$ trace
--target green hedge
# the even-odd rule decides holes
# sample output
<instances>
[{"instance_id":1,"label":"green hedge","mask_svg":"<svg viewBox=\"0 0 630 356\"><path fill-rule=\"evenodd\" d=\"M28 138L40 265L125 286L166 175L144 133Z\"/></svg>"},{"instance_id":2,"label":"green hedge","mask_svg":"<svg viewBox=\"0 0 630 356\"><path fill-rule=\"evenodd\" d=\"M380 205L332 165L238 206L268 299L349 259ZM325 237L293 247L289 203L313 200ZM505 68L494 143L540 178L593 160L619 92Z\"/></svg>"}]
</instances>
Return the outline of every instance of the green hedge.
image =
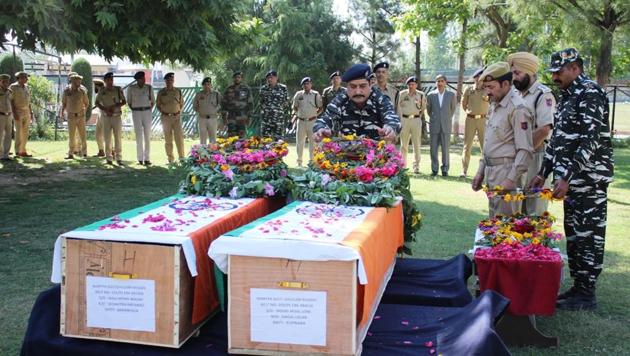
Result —
<instances>
[{"instance_id":1,"label":"green hedge","mask_svg":"<svg viewBox=\"0 0 630 356\"><path fill-rule=\"evenodd\" d=\"M15 73L19 71L23 71L24 67L22 59L17 55L14 57L12 53L7 52L0 55L0 74L9 74L11 77L11 82L15 81Z\"/></svg>"}]
</instances>

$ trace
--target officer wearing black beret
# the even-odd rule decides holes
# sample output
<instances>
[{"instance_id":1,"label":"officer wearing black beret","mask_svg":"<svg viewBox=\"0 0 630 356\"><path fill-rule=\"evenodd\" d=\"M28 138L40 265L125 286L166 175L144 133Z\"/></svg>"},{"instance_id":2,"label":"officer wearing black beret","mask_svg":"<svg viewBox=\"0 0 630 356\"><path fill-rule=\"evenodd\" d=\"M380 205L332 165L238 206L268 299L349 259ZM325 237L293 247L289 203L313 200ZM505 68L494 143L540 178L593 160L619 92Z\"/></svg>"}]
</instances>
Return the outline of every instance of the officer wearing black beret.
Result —
<instances>
[{"instance_id":1,"label":"officer wearing black beret","mask_svg":"<svg viewBox=\"0 0 630 356\"><path fill-rule=\"evenodd\" d=\"M233 136L246 137L246 129L249 123L250 112L253 107L253 98L250 87L242 83L243 75L243 71L235 71L233 74L233 84L227 87L224 93L221 106L224 111L224 123L227 127L228 136Z\"/></svg>"},{"instance_id":2,"label":"officer wearing black beret","mask_svg":"<svg viewBox=\"0 0 630 356\"><path fill-rule=\"evenodd\" d=\"M384 61L376 64L373 69L374 74L376 78L376 83L374 87L382 92L386 96L389 98L395 108L397 103L398 97L398 89L394 86L388 82L389 76L389 68L390 66L388 62Z\"/></svg>"},{"instance_id":3,"label":"officer wearing black beret","mask_svg":"<svg viewBox=\"0 0 630 356\"><path fill-rule=\"evenodd\" d=\"M331 85L323 90L322 96L323 100L323 106L324 110L332 100L336 96L341 93L346 93L346 88L341 86L341 73L338 71L334 71L336 72L331 73L329 77Z\"/></svg>"},{"instance_id":4,"label":"officer wearing black beret","mask_svg":"<svg viewBox=\"0 0 630 356\"><path fill-rule=\"evenodd\" d=\"M276 139L283 138L287 124L287 113L289 106L289 100L287 87L283 84L278 83L278 75L275 70L271 70L265 75L267 83L260 88L261 116L261 132L263 137L270 137Z\"/></svg>"},{"instance_id":5,"label":"officer wearing black beret","mask_svg":"<svg viewBox=\"0 0 630 356\"><path fill-rule=\"evenodd\" d=\"M370 65L364 64L354 64L344 74L341 80L348 84L346 93L338 94L327 107L325 112L316 122L314 128L316 142L332 135L345 135L354 134L371 138L376 140L385 139L393 143L401 129L401 123L390 100L378 90L370 87L368 77L371 73Z\"/></svg>"}]
</instances>

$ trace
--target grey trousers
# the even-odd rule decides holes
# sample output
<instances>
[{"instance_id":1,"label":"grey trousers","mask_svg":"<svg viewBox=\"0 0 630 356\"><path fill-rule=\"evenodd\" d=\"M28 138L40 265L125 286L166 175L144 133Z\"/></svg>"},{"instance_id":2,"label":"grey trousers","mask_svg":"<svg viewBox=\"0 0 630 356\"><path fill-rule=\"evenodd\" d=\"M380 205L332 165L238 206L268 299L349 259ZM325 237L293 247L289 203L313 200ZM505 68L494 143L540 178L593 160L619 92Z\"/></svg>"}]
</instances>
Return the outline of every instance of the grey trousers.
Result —
<instances>
[{"instance_id":1,"label":"grey trousers","mask_svg":"<svg viewBox=\"0 0 630 356\"><path fill-rule=\"evenodd\" d=\"M441 170L443 174L448 173L449 167L450 133L442 131L438 133L430 132L430 147L431 167L432 173L437 173L439 168L438 153L438 148L441 147L442 153L442 161Z\"/></svg>"}]
</instances>

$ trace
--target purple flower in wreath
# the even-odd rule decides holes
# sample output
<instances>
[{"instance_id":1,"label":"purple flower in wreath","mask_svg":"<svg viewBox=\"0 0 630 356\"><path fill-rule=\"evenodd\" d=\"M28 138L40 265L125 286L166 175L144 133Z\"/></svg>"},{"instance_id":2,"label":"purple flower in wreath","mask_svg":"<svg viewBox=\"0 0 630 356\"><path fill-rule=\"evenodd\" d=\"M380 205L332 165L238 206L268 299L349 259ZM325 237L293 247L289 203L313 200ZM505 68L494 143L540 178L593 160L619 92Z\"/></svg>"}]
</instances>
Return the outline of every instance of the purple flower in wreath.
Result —
<instances>
[{"instance_id":1,"label":"purple flower in wreath","mask_svg":"<svg viewBox=\"0 0 630 356\"><path fill-rule=\"evenodd\" d=\"M265 194L268 196L274 196L275 194L274 188L271 184L267 183L266 182L264 186Z\"/></svg>"},{"instance_id":2,"label":"purple flower in wreath","mask_svg":"<svg viewBox=\"0 0 630 356\"><path fill-rule=\"evenodd\" d=\"M323 174L321 177L321 183L322 187L325 187L330 181L331 180L330 175L326 174Z\"/></svg>"},{"instance_id":3,"label":"purple flower in wreath","mask_svg":"<svg viewBox=\"0 0 630 356\"><path fill-rule=\"evenodd\" d=\"M230 190L229 195L230 197L234 199L236 199L238 196L238 188L236 187L234 187Z\"/></svg>"},{"instance_id":4,"label":"purple flower in wreath","mask_svg":"<svg viewBox=\"0 0 630 356\"><path fill-rule=\"evenodd\" d=\"M233 180L233 176L234 174L232 170L231 169L227 169L229 170L222 171L222 173L227 179L231 181Z\"/></svg>"},{"instance_id":5,"label":"purple flower in wreath","mask_svg":"<svg viewBox=\"0 0 630 356\"><path fill-rule=\"evenodd\" d=\"M287 175L287 171L283 169L283 170L280 171L279 175L282 177L286 177Z\"/></svg>"}]
</instances>

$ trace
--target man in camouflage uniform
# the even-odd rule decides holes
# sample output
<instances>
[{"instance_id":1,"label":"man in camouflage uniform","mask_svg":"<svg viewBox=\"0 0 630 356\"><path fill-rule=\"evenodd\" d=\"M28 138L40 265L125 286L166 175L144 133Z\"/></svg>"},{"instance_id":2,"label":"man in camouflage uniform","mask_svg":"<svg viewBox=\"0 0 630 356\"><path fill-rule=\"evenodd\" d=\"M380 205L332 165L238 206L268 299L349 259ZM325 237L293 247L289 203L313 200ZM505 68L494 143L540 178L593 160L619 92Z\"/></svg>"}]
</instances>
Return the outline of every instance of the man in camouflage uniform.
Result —
<instances>
[{"instance_id":1,"label":"man in camouflage uniform","mask_svg":"<svg viewBox=\"0 0 630 356\"><path fill-rule=\"evenodd\" d=\"M408 89L402 90L399 94L399 98L397 108L397 113L401 119L402 123L402 129L400 137L401 141L401 153L406 166L407 164L407 154L410 139L413 145L414 157L413 170L414 174L419 174L421 139L421 118L423 117L427 102L425 93L421 91L417 90L417 80L415 76L410 76L406 82Z\"/></svg>"},{"instance_id":2,"label":"man in camouflage uniform","mask_svg":"<svg viewBox=\"0 0 630 356\"><path fill-rule=\"evenodd\" d=\"M221 95L218 91L212 90L212 81L210 77L206 77L202 81L203 90L196 94L193 100L193 108L198 115L198 125L201 145L206 145L209 137L210 143L216 143L216 139L218 123L218 114L222 100Z\"/></svg>"},{"instance_id":3,"label":"man in camouflage uniform","mask_svg":"<svg viewBox=\"0 0 630 356\"><path fill-rule=\"evenodd\" d=\"M9 88L9 85L11 77L7 74L0 74L0 161L9 161L13 160L9 156L12 138L12 108L11 104L12 96L12 92Z\"/></svg>"},{"instance_id":4,"label":"man in camouflage uniform","mask_svg":"<svg viewBox=\"0 0 630 356\"><path fill-rule=\"evenodd\" d=\"M466 114L465 124L464 143L462 155L462 172L460 177L466 177L470 160L474 136L477 135L482 152L483 150L484 136L489 104L489 100L483 88L482 83L478 80L483 71L483 68L476 71L472 77L474 83L465 89L462 100L462 107Z\"/></svg>"},{"instance_id":5,"label":"man in camouflage uniform","mask_svg":"<svg viewBox=\"0 0 630 356\"><path fill-rule=\"evenodd\" d=\"M76 135L78 134L80 143L79 152L85 159L87 156L86 123L85 118L89 103L89 99L85 87L81 85L82 76L74 73L71 78L71 85L64 89L62 97L62 114L65 110L67 114L69 138L69 147L67 159L73 159L76 147Z\"/></svg>"},{"instance_id":6,"label":"man in camouflage uniform","mask_svg":"<svg viewBox=\"0 0 630 356\"><path fill-rule=\"evenodd\" d=\"M346 92L346 88L341 86L341 75L339 71L334 71L329 77L331 85L323 90L322 96L323 100L323 109L325 110L328 105L338 94Z\"/></svg>"},{"instance_id":7,"label":"man in camouflage uniform","mask_svg":"<svg viewBox=\"0 0 630 356\"><path fill-rule=\"evenodd\" d=\"M534 154L526 175L526 182L528 182L536 176L543 160L547 143L552 131L553 125L553 117L555 110L556 101L554 96L550 89L538 81L536 72L537 73L539 66L539 60L535 55L525 52L518 52L508 56L508 63L510 64L513 75L513 84L515 88L519 93L525 104L534 117L533 138ZM548 201L534 197L529 197L524 201L523 212L529 215L541 215L548 209ZM550 176L544 184L549 187L552 181Z\"/></svg>"},{"instance_id":8,"label":"man in camouflage uniform","mask_svg":"<svg viewBox=\"0 0 630 356\"><path fill-rule=\"evenodd\" d=\"M348 135L353 134L370 138L376 140L386 140L393 143L401 130L400 121L389 98L369 85L368 77L371 73L370 67L365 64L355 64L344 73L342 81L347 82L347 92L337 95L328 106L324 114L317 119L313 129L315 142L319 142L325 137L329 137L333 135Z\"/></svg>"},{"instance_id":9,"label":"man in camouflage uniform","mask_svg":"<svg viewBox=\"0 0 630 356\"><path fill-rule=\"evenodd\" d=\"M287 110L289 106L288 90L286 86L278 83L277 71L271 70L266 75L267 84L263 85L260 90L261 118L261 135L264 137L271 137L275 139L279 139L283 137L285 132L285 119Z\"/></svg>"},{"instance_id":10,"label":"man in camouflage uniform","mask_svg":"<svg viewBox=\"0 0 630 356\"><path fill-rule=\"evenodd\" d=\"M17 81L9 86L9 88L12 92L12 100L13 116L15 124L15 145L16 157L33 157L26 152L26 145L29 135L29 126L32 120L33 114L31 103L31 95L29 87L27 83L29 75L25 72L22 71L15 74Z\"/></svg>"},{"instance_id":11,"label":"man in camouflage uniform","mask_svg":"<svg viewBox=\"0 0 630 356\"><path fill-rule=\"evenodd\" d=\"M161 89L157 95L157 107L161 114L161 119L165 140L165 149L169 163L174 163L173 146L174 139L180 161L184 156L184 145L183 132L181 118L181 112L184 105L184 101L182 93L180 89L174 87L174 72L169 72L164 77L166 87Z\"/></svg>"},{"instance_id":12,"label":"man in camouflage uniform","mask_svg":"<svg viewBox=\"0 0 630 356\"><path fill-rule=\"evenodd\" d=\"M549 70L555 84L561 88L561 99L554 116L554 126L553 133L538 175L530 183L530 187L540 187L548 176L553 172L555 181L553 195L557 198L567 198L564 202L564 228L567 240L567 252L571 277L574 279L574 285L568 290L558 296L557 308L569 310L594 310L597 306L595 294L597 276L601 273L603 263L607 213L607 188L613 177L613 164L611 135L609 123L609 102L603 89L583 73L583 61L576 49L570 48L552 54Z\"/></svg>"},{"instance_id":13,"label":"man in camouflage uniform","mask_svg":"<svg viewBox=\"0 0 630 356\"><path fill-rule=\"evenodd\" d=\"M472 182L472 189L476 191L480 190L484 179L490 190L494 190L496 186L501 186L504 190L511 192L524 187L524 176L529 165L533 151L532 138L532 118L519 95L512 88L512 75L508 62L498 62L489 66L484 70L479 79L484 85L486 93L492 102L487 123L483 154L477 173ZM505 201L502 196L489 197L489 216L493 217L498 214L511 215L520 211L521 202Z\"/></svg>"},{"instance_id":14,"label":"man in camouflage uniform","mask_svg":"<svg viewBox=\"0 0 630 356\"><path fill-rule=\"evenodd\" d=\"M225 111L225 119L227 122L228 136L233 136L246 137L246 129L249 124L249 118L251 110L253 106L253 100L250 88L242 83L241 85L243 73L239 71L233 74L233 84L227 87L224 93L221 106Z\"/></svg>"},{"instance_id":15,"label":"man in camouflage uniform","mask_svg":"<svg viewBox=\"0 0 630 356\"><path fill-rule=\"evenodd\" d=\"M383 94L389 98L394 108L397 106L398 94L398 89L394 86L388 82L389 76L389 63L385 61L376 64L373 69L376 79L376 83L373 88L380 90Z\"/></svg>"},{"instance_id":16,"label":"man in camouflage uniform","mask_svg":"<svg viewBox=\"0 0 630 356\"><path fill-rule=\"evenodd\" d=\"M113 159L116 160L119 166L123 166L122 155L122 121L121 117L122 113L121 109L126 103L125 97L121 87L113 85L114 75L111 71L104 75L105 87L100 90L95 99L95 104L101 111L101 120L103 120L105 147L107 164L113 165ZM112 133L114 138L113 153L112 150Z\"/></svg>"},{"instance_id":17,"label":"man in camouflage uniform","mask_svg":"<svg viewBox=\"0 0 630 356\"><path fill-rule=\"evenodd\" d=\"M296 92L292 101L293 118L292 121L297 125L296 134L297 161L298 167L302 167L302 159L305 142L308 137L309 144L309 161L312 160L314 144L313 139L313 129L315 120L322 109L322 97L318 92L312 89L312 82L310 77L304 77L301 81L302 90Z\"/></svg>"}]
</instances>

